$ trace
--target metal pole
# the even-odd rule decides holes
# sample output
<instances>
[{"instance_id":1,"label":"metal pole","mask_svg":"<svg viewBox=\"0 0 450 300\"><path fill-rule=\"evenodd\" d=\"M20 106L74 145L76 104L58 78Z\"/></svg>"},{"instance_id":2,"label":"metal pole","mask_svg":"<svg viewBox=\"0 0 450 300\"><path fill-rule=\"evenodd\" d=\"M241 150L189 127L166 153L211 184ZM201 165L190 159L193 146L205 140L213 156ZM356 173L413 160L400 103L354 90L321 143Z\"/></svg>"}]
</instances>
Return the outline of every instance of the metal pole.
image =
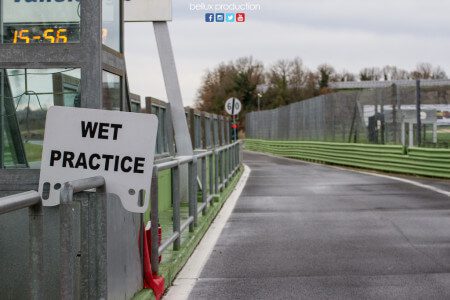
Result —
<instances>
[{"instance_id":1,"label":"metal pole","mask_svg":"<svg viewBox=\"0 0 450 300\"><path fill-rule=\"evenodd\" d=\"M158 244L159 240L158 234L159 220L159 210L158 187L158 171L155 166L152 174L151 191L151 209L150 213L151 221L151 260L152 272L157 274L159 270L159 252L158 254L159 246Z\"/></svg>"},{"instance_id":2,"label":"metal pole","mask_svg":"<svg viewBox=\"0 0 450 300\"><path fill-rule=\"evenodd\" d=\"M421 127L422 127L421 116L421 84L420 80L417 80L416 83L416 103L417 123L417 143L419 147L422 145Z\"/></svg>"},{"instance_id":3,"label":"metal pole","mask_svg":"<svg viewBox=\"0 0 450 300\"><path fill-rule=\"evenodd\" d=\"M72 206L73 200L73 188L70 184L66 183L63 187L60 194L60 272L60 295L61 299L75 299L75 279L74 270L75 266L74 249L74 236L73 232L74 220L74 211Z\"/></svg>"},{"instance_id":4,"label":"metal pole","mask_svg":"<svg viewBox=\"0 0 450 300\"><path fill-rule=\"evenodd\" d=\"M222 185L222 189L225 189L225 184L226 176L225 178L226 168L226 151L228 150L223 150L221 153L221 167Z\"/></svg>"},{"instance_id":5,"label":"metal pole","mask_svg":"<svg viewBox=\"0 0 450 300\"><path fill-rule=\"evenodd\" d=\"M180 249L181 239L181 234L180 211L180 173L179 166L172 169L172 189L173 211L173 233L178 232L179 236L174 242L173 247L174 251L178 251Z\"/></svg>"},{"instance_id":6,"label":"metal pole","mask_svg":"<svg viewBox=\"0 0 450 300\"><path fill-rule=\"evenodd\" d=\"M4 132L4 128L5 108L5 98L4 100L5 94L5 79L6 73L4 69L0 69L0 132L2 133ZM3 133L1 137L0 140L0 168L4 168L4 143L5 145ZM0 32L3 32L2 27L2 10L0 6L0 8ZM2 4L0 4L1 7Z\"/></svg>"},{"instance_id":7,"label":"metal pole","mask_svg":"<svg viewBox=\"0 0 450 300\"><path fill-rule=\"evenodd\" d=\"M207 206L208 190L206 178L206 160L207 160L206 156L201 159L201 175L202 195L202 203L205 205L203 211L202 209L202 214L205 215L206 215L207 210Z\"/></svg>"},{"instance_id":8,"label":"metal pole","mask_svg":"<svg viewBox=\"0 0 450 300\"><path fill-rule=\"evenodd\" d=\"M44 298L43 291L43 281L44 279L43 270L43 212L41 202L29 208L29 229L30 235L29 239L30 253L29 263L30 267L30 289L31 299L39 300Z\"/></svg>"},{"instance_id":9,"label":"metal pole","mask_svg":"<svg viewBox=\"0 0 450 300\"><path fill-rule=\"evenodd\" d=\"M214 186L214 165L214 154L212 153L209 157L209 194L211 195L215 193ZM212 201L211 204L213 203Z\"/></svg>"},{"instance_id":10,"label":"metal pole","mask_svg":"<svg viewBox=\"0 0 450 300\"><path fill-rule=\"evenodd\" d=\"M193 161L189 163L189 180L188 178L189 184L189 216L194 218L194 222L192 222L189 226L189 230L190 232L194 232L194 230L197 225L197 159L198 158L194 157Z\"/></svg>"},{"instance_id":11,"label":"metal pole","mask_svg":"<svg viewBox=\"0 0 450 300\"><path fill-rule=\"evenodd\" d=\"M219 151L215 151L214 159L215 167L215 178L214 182L215 186L214 190L216 195L220 194L219 193L219 180L220 182L219 173L219 165L220 153Z\"/></svg>"}]
</instances>

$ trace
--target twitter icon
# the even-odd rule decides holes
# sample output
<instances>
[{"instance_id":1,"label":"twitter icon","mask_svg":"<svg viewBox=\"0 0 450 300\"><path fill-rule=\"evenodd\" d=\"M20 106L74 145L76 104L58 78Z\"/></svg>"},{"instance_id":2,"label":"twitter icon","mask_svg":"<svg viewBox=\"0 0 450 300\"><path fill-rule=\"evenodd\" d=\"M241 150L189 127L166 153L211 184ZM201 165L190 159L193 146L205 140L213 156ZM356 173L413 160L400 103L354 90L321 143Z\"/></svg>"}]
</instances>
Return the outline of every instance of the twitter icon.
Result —
<instances>
[{"instance_id":1,"label":"twitter icon","mask_svg":"<svg viewBox=\"0 0 450 300\"><path fill-rule=\"evenodd\" d=\"M235 14L233 13L227 13L226 16L226 22L235 22Z\"/></svg>"}]
</instances>

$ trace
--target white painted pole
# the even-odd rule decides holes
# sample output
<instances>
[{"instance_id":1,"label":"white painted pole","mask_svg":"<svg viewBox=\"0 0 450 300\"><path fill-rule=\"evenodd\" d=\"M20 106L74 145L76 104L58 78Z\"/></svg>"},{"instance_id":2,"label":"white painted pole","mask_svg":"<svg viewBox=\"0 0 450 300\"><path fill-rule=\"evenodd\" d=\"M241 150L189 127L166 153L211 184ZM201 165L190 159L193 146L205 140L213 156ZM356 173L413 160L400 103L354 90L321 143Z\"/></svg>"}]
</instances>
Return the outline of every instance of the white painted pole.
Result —
<instances>
[{"instance_id":1,"label":"white painted pole","mask_svg":"<svg viewBox=\"0 0 450 300\"><path fill-rule=\"evenodd\" d=\"M437 144L437 123L433 123L433 143L436 144Z\"/></svg>"}]
</instances>

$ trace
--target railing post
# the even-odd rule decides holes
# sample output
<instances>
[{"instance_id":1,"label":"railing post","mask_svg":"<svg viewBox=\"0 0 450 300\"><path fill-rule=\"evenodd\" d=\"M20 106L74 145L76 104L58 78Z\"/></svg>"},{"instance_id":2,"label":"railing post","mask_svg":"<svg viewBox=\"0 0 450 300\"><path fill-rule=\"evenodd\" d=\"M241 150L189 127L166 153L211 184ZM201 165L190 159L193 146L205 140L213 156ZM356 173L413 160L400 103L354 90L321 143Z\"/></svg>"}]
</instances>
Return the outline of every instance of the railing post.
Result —
<instances>
[{"instance_id":1,"label":"railing post","mask_svg":"<svg viewBox=\"0 0 450 300\"><path fill-rule=\"evenodd\" d=\"M206 215L207 210L207 206L208 190L206 178L206 156L204 156L201 160L201 175L202 195L202 202L204 205L202 212L203 215Z\"/></svg>"},{"instance_id":2,"label":"railing post","mask_svg":"<svg viewBox=\"0 0 450 300\"><path fill-rule=\"evenodd\" d=\"M194 233L194 229L197 225L197 170L197 159L194 155L192 162L190 162L188 167L189 171L189 216L193 216L194 220L189 226L189 231Z\"/></svg>"},{"instance_id":3,"label":"railing post","mask_svg":"<svg viewBox=\"0 0 450 300\"><path fill-rule=\"evenodd\" d=\"M29 260L30 272L30 298L34 300L44 299L43 290L43 281L44 277L43 272L43 216L42 204L39 203L30 207L29 208L29 235L30 233L29 242L30 256Z\"/></svg>"},{"instance_id":4,"label":"railing post","mask_svg":"<svg viewBox=\"0 0 450 300\"><path fill-rule=\"evenodd\" d=\"M214 150L209 157L209 193L210 195L215 194L214 184L215 180L214 179L215 175L214 170ZM212 204L213 204L212 200L211 203Z\"/></svg>"},{"instance_id":5,"label":"railing post","mask_svg":"<svg viewBox=\"0 0 450 300\"><path fill-rule=\"evenodd\" d=\"M216 195L219 195L219 183L220 179L219 174L219 166L220 152L216 150L214 153L215 172L215 178L214 182L215 184L215 188L214 190Z\"/></svg>"},{"instance_id":6,"label":"railing post","mask_svg":"<svg viewBox=\"0 0 450 300\"><path fill-rule=\"evenodd\" d=\"M179 166L172 169L172 189L173 211L173 233L178 232L179 236L174 242L173 247L174 251L178 251L180 249L181 241L181 234L180 211L180 171Z\"/></svg>"},{"instance_id":7,"label":"railing post","mask_svg":"<svg viewBox=\"0 0 450 300\"><path fill-rule=\"evenodd\" d=\"M157 274L159 270L159 246L158 242L159 212L158 186L158 171L157 167L154 167L152 176L151 189L151 195L150 193L151 201L151 210L150 214L151 220L151 259L152 273Z\"/></svg>"},{"instance_id":8,"label":"railing post","mask_svg":"<svg viewBox=\"0 0 450 300\"><path fill-rule=\"evenodd\" d=\"M231 173L234 173L235 165L235 145L234 145L230 148L231 154Z\"/></svg>"},{"instance_id":9,"label":"railing post","mask_svg":"<svg viewBox=\"0 0 450 300\"><path fill-rule=\"evenodd\" d=\"M225 153L226 155L226 150L222 150L221 153L221 173L222 181L221 179L222 185L222 190L226 189L225 188L225 181L226 179L225 174L226 164L225 159L226 161Z\"/></svg>"},{"instance_id":10,"label":"railing post","mask_svg":"<svg viewBox=\"0 0 450 300\"><path fill-rule=\"evenodd\" d=\"M197 140L198 138L196 134L195 117L195 110L192 108L188 108L188 112L189 130L191 138L192 148L192 149L196 149Z\"/></svg>"},{"instance_id":11,"label":"railing post","mask_svg":"<svg viewBox=\"0 0 450 300\"><path fill-rule=\"evenodd\" d=\"M65 183L60 194L60 268L60 295L61 299L75 299L75 281L74 270L75 266L74 251L74 237L73 233L74 215L74 211L72 206L73 202L73 188L69 183Z\"/></svg>"}]
</instances>

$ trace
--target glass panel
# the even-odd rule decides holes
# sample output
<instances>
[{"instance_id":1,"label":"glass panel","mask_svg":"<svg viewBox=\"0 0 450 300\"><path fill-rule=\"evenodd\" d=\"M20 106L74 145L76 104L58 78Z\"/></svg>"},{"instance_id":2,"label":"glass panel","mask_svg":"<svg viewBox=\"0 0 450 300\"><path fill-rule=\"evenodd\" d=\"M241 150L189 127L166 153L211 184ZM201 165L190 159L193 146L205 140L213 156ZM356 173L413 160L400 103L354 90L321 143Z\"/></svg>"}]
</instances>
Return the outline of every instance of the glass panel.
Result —
<instances>
[{"instance_id":1,"label":"glass panel","mask_svg":"<svg viewBox=\"0 0 450 300\"><path fill-rule=\"evenodd\" d=\"M0 40L3 43L23 44L50 43L75 43L80 41L80 0L54 0L40 1L18 0L0 0L0 12L2 12L2 24L0 24L2 38Z\"/></svg>"},{"instance_id":2,"label":"glass panel","mask_svg":"<svg viewBox=\"0 0 450 300\"><path fill-rule=\"evenodd\" d=\"M103 30L102 32L103 44L117 51L121 52L121 13L120 15L121 7L121 0L102 0L102 14Z\"/></svg>"},{"instance_id":3,"label":"glass panel","mask_svg":"<svg viewBox=\"0 0 450 300\"><path fill-rule=\"evenodd\" d=\"M107 110L121 110L121 94L122 96L121 89L121 77L106 71L103 71L103 108Z\"/></svg>"},{"instance_id":4,"label":"glass panel","mask_svg":"<svg viewBox=\"0 0 450 300\"><path fill-rule=\"evenodd\" d=\"M141 110L141 106L140 102L136 101L131 101L130 105L131 107L131 112L134 112L139 113Z\"/></svg>"},{"instance_id":5,"label":"glass panel","mask_svg":"<svg viewBox=\"0 0 450 300\"><path fill-rule=\"evenodd\" d=\"M1 112L0 116L1 136L0 159L1 167L22 167L39 168L41 158L45 124L45 119L48 108L54 105L63 106L80 106L79 86L80 82L80 69L7 69L0 72L6 76L1 76L0 89Z\"/></svg>"}]
</instances>

